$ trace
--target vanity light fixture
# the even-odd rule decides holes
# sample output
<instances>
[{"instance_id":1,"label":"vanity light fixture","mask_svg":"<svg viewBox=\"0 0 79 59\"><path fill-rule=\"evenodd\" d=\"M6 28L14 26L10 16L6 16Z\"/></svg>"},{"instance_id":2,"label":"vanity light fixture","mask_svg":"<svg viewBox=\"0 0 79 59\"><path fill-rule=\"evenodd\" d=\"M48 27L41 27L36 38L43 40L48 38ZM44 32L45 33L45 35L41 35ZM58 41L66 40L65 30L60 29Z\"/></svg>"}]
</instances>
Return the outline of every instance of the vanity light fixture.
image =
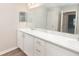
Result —
<instances>
[{"instance_id":1,"label":"vanity light fixture","mask_svg":"<svg viewBox=\"0 0 79 59\"><path fill-rule=\"evenodd\" d=\"M28 4L28 8L33 8L38 7L42 5L41 3L28 3L27 6Z\"/></svg>"}]
</instances>

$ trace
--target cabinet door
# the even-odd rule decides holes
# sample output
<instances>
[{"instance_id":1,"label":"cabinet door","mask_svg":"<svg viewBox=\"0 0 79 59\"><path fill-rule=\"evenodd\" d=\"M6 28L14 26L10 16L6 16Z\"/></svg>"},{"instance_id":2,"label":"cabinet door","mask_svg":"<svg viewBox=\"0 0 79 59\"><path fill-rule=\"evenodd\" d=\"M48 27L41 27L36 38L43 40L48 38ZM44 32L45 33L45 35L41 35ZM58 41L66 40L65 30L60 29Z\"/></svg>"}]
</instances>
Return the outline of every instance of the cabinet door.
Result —
<instances>
[{"instance_id":1,"label":"cabinet door","mask_svg":"<svg viewBox=\"0 0 79 59\"><path fill-rule=\"evenodd\" d=\"M37 56L44 56L45 54L45 41L42 40L38 38L35 38L34 41L34 55Z\"/></svg>"},{"instance_id":2,"label":"cabinet door","mask_svg":"<svg viewBox=\"0 0 79 59\"><path fill-rule=\"evenodd\" d=\"M22 51L23 49L23 32L19 31L17 33L17 45Z\"/></svg>"},{"instance_id":3,"label":"cabinet door","mask_svg":"<svg viewBox=\"0 0 79 59\"><path fill-rule=\"evenodd\" d=\"M25 34L24 35L24 51L27 55L32 56L33 54L33 39L34 39L31 35Z\"/></svg>"},{"instance_id":4,"label":"cabinet door","mask_svg":"<svg viewBox=\"0 0 79 59\"><path fill-rule=\"evenodd\" d=\"M46 43L46 55L49 56L77 56L79 54L75 54L77 53L71 51L64 48L60 47L59 46L48 43Z\"/></svg>"}]
</instances>

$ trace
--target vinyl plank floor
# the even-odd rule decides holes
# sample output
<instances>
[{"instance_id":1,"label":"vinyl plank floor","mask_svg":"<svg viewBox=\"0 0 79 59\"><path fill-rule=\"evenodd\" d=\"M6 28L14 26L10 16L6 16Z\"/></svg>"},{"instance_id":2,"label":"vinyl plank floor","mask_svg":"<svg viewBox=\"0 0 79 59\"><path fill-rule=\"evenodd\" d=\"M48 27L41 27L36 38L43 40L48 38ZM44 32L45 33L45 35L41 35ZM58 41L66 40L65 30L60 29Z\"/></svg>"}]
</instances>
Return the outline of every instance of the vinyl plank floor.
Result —
<instances>
[{"instance_id":1,"label":"vinyl plank floor","mask_svg":"<svg viewBox=\"0 0 79 59\"><path fill-rule=\"evenodd\" d=\"M26 56L25 53L18 48L14 50L2 55L0 56Z\"/></svg>"}]
</instances>

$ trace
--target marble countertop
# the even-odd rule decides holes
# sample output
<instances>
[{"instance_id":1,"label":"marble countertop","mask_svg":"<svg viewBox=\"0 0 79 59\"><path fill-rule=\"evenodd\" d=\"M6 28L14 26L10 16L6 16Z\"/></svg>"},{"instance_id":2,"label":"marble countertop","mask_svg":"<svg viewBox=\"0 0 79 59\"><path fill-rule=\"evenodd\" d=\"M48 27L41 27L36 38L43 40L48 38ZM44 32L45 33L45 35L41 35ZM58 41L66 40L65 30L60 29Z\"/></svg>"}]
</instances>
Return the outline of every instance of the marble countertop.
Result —
<instances>
[{"instance_id":1,"label":"marble countertop","mask_svg":"<svg viewBox=\"0 0 79 59\"><path fill-rule=\"evenodd\" d=\"M31 35L35 36L42 39L51 43L56 44L58 45L66 48L74 51L79 53L79 42L77 38L73 38L61 35L57 34L57 31L56 34L52 32L53 33L48 33L42 30L36 30L28 29L30 28L24 29L20 28L20 29L17 30L24 32L25 33L27 33ZM75 37L74 35L73 37Z\"/></svg>"}]
</instances>

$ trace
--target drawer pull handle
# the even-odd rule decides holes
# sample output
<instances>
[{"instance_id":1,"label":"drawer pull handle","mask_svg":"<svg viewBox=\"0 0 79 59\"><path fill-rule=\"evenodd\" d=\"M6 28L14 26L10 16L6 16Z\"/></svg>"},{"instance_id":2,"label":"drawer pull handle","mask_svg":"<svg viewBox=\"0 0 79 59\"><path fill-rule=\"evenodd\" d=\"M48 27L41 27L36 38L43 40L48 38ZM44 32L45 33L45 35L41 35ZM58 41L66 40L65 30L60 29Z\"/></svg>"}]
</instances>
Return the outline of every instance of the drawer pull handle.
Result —
<instances>
[{"instance_id":1,"label":"drawer pull handle","mask_svg":"<svg viewBox=\"0 0 79 59\"><path fill-rule=\"evenodd\" d=\"M36 49L37 52L40 52L40 50Z\"/></svg>"},{"instance_id":2,"label":"drawer pull handle","mask_svg":"<svg viewBox=\"0 0 79 59\"><path fill-rule=\"evenodd\" d=\"M41 42L37 41L37 44L41 45Z\"/></svg>"}]
</instances>

